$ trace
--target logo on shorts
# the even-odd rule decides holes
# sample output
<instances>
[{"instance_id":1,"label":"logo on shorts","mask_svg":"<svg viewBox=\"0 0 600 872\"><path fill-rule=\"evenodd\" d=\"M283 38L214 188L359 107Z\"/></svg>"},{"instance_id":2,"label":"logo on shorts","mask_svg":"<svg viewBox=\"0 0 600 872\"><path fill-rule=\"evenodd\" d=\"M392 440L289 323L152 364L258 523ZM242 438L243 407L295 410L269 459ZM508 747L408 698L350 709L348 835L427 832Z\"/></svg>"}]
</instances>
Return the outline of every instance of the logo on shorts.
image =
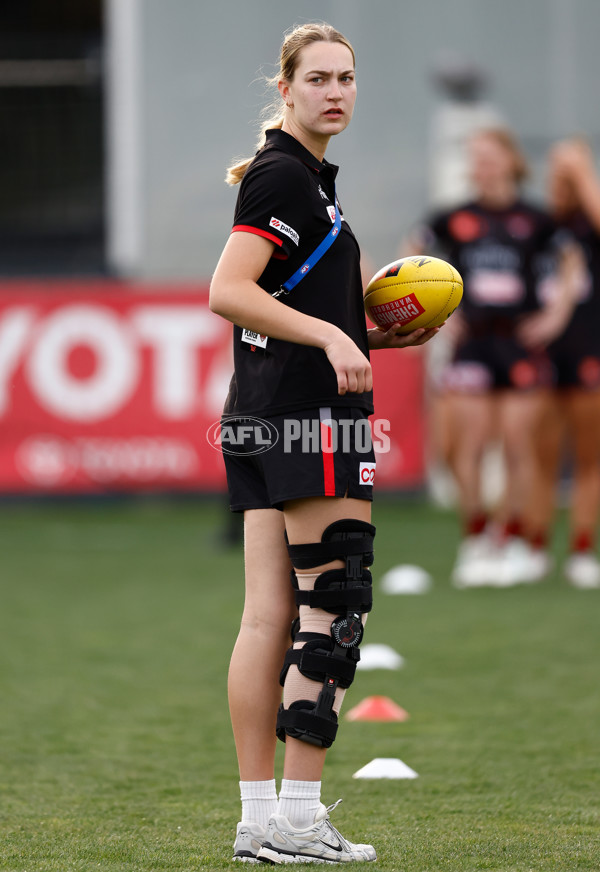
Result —
<instances>
[{"instance_id":1,"label":"logo on shorts","mask_svg":"<svg viewBox=\"0 0 600 872\"><path fill-rule=\"evenodd\" d=\"M375 476L376 463L370 462L361 462L359 468L359 485L373 485Z\"/></svg>"},{"instance_id":2,"label":"logo on shorts","mask_svg":"<svg viewBox=\"0 0 600 872\"><path fill-rule=\"evenodd\" d=\"M581 383L584 387L591 388L597 388L600 384L600 361L599 357L589 356L582 360L578 368L578 375Z\"/></svg>"},{"instance_id":3,"label":"logo on shorts","mask_svg":"<svg viewBox=\"0 0 600 872\"><path fill-rule=\"evenodd\" d=\"M335 206L327 206L326 208L332 223L335 223L336 217L336 210Z\"/></svg>"},{"instance_id":4,"label":"logo on shorts","mask_svg":"<svg viewBox=\"0 0 600 872\"><path fill-rule=\"evenodd\" d=\"M510 382L517 388L526 390L539 386L540 382L539 371L535 364L531 361L523 359L513 364L509 373Z\"/></svg>"},{"instance_id":5,"label":"logo on shorts","mask_svg":"<svg viewBox=\"0 0 600 872\"><path fill-rule=\"evenodd\" d=\"M442 379L442 384L445 389L464 393L487 391L492 385L493 381L493 373L486 365L473 361L459 361L449 365L446 369Z\"/></svg>"},{"instance_id":6,"label":"logo on shorts","mask_svg":"<svg viewBox=\"0 0 600 872\"><path fill-rule=\"evenodd\" d=\"M298 246L299 242L299 234L291 227L275 217L271 217L269 224L270 226L287 236Z\"/></svg>"},{"instance_id":7,"label":"logo on shorts","mask_svg":"<svg viewBox=\"0 0 600 872\"><path fill-rule=\"evenodd\" d=\"M232 417L216 422L209 427L206 434L207 441L213 448L226 454L247 456L263 453L271 449L278 442L279 434L275 426L266 420L255 417Z\"/></svg>"}]
</instances>

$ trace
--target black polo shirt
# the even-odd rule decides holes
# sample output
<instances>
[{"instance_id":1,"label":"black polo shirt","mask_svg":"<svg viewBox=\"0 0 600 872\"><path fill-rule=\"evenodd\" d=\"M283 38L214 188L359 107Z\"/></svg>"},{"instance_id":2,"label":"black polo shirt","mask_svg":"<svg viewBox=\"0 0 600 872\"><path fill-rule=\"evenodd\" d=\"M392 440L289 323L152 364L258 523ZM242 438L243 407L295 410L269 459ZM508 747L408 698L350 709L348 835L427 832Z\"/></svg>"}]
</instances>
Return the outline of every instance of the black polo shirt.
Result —
<instances>
[{"instance_id":1,"label":"black polo shirt","mask_svg":"<svg viewBox=\"0 0 600 872\"><path fill-rule=\"evenodd\" d=\"M275 242L275 251L257 283L268 293L274 293L305 262L331 229L334 218L334 184L338 168L326 161L320 162L292 136L278 129L267 131L267 143L257 154L242 179L235 211L233 232L251 232ZM322 349L269 338L265 348L242 340L242 329L234 326L234 372L224 410L226 414L283 414L294 410L324 406L348 406L373 411L372 393L338 395L335 372ZM350 336L368 358L368 346L360 267L360 250L353 234L342 214L342 230L327 252L290 293L278 298L283 305L337 325Z\"/></svg>"}]
</instances>

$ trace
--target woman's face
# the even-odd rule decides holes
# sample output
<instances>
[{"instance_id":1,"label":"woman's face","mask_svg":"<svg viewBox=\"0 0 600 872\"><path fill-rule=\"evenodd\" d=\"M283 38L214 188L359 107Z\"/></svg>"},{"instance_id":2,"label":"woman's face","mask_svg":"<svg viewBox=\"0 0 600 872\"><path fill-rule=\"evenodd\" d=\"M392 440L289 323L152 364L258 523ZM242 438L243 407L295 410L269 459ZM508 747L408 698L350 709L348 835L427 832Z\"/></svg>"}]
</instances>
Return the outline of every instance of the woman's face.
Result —
<instances>
[{"instance_id":1,"label":"woman's face","mask_svg":"<svg viewBox=\"0 0 600 872\"><path fill-rule=\"evenodd\" d=\"M509 183L515 183L515 167L513 154L504 146L493 137L482 135L473 137L469 144L470 175L474 185L478 191L485 191Z\"/></svg>"},{"instance_id":2,"label":"woman's face","mask_svg":"<svg viewBox=\"0 0 600 872\"><path fill-rule=\"evenodd\" d=\"M323 137L337 134L346 128L352 117L356 96L356 84L352 52L343 44L320 41L309 44L302 49L292 82L281 81L279 87L286 104L294 104L289 115L290 123L311 136Z\"/></svg>"}]
</instances>

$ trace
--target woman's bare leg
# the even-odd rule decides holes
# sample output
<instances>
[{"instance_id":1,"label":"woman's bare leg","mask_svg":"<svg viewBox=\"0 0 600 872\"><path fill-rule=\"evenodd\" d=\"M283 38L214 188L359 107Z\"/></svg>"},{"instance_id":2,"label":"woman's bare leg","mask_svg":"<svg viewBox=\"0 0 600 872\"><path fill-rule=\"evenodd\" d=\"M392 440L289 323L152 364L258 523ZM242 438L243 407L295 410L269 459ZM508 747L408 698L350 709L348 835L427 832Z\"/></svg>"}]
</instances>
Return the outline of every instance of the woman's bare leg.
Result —
<instances>
[{"instance_id":1,"label":"woman's bare leg","mask_svg":"<svg viewBox=\"0 0 600 872\"><path fill-rule=\"evenodd\" d=\"M453 393L449 398L450 407L449 412L451 430L456 435L452 442L453 448L452 469L456 478L459 495L460 509L467 526L470 519L482 513L483 507L481 481L481 467L484 454L493 436L496 404L494 394L467 394Z\"/></svg>"},{"instance_id":2,"label":"woman's bare leg","mask_svg":"<svg viewBox=\"0 0 600 872\"><path fill-rule=\"evenodd\" d=\"M274 509L246 510L244 522L246 595L240 629L230 663L228 687L230 712L241 780L247 782L273 779L276 742L275 728L277 712L281 699L280 673L286 651L290 644L290 626L297 612L290 580L290 563L285 542L283 513Z\"/></svg>"},{"instance_id":3,"label":"woman's bare leg","mask_svg":"<svg viewBox=\"0 0 600 872\"><path fill-rule=\"evenodd\" d=\"M556 507L556 495L564 438L564 413L558 393L554 391L544 392L541 402L540 416L534 431L533 441L535 460L532 470L533 476L532 486L526 509L527 533L534 546L545 548Z\"/></svg>"},{"instance_id":4,"label":"woman's bare leg","mask_svg":"<svg viewBox=\"0 0 600 872\"><path fill-rule=\"evenodd\" d=\"M506 486L505 509L508 518L518 518L522 523L534 484L537 459L535 444L535 434L542 414L545 393L541 391L521 392L511 390L502 392L499 399L499 427L503 445L506 464Z\"/></svg>"},{"instance_id":5,"label":"woman's bare leg","mask_svg":"<svg viewBox=\"0 0 600 872\"><path fill-rule=\"evenodd\" d=\"M573 483L571 499L571 525L572 545L576 542L578 536L590 536L593 541L598 520L600 503L600 391L571 390L566 394L564 402L573 448Z\"/></svg>"}]
</instances>

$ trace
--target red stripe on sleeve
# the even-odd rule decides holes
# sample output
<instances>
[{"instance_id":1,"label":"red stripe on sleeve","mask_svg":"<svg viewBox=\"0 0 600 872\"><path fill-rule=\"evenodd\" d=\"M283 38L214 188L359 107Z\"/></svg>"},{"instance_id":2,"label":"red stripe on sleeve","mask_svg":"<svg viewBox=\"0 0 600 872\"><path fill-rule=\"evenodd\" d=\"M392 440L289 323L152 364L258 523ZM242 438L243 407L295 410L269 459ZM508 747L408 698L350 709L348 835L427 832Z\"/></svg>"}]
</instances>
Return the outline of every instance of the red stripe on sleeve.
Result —
<instances>
[{"instance_id":1,"label":"red stripe on sleeve","mask_svg":"<svg viewBox=\"0 0 600 872\"><path fill-rule=\"evenodd\" d=\"M266 231L247 225L235 225L230 232L249 232L263 237L273 242L280 247L283 245L282 241L274 235Z\"/></svg>"}]
</instances>

